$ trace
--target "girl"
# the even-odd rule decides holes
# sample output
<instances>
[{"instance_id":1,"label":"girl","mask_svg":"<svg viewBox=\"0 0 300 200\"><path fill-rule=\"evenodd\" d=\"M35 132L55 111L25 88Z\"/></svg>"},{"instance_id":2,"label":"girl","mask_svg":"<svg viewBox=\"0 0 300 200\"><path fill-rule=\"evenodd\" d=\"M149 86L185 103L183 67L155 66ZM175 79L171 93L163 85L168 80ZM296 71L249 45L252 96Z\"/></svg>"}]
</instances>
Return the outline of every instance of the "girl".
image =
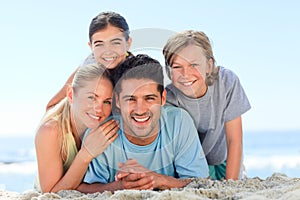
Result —
<instances>
[{"instance_id":1,"label":"girl","mask_svg":"<svg viewBox=\"0 0 300 200\"><path fill-rule=\"evenodd\" d=\"M106 147L117 138L118 125L113 119L99 126L99 123L103 122L111 113L111 106L113 87L112 83L105 68L97 64L91 64L79 68L76 73L73 80L72 85L67 88L66 97L57 104L47 111L40 124L35 138L35 142L38 170L38 178L35 185L36 189L42 192L56 192L60 190L68 190L75 189L79 186L91 160L99 154L103 152ZM89 134L82 145L82 140L84 133L87 128L92 128L92 134Z\"/></svg>"},{"instance_id":2,"label":"girl","mask_svg":"<svg viewBox=\"0 0 300 200\"><path fill-rule=\"evenodd\" d=\"M191 115L198 130L200 140L209 165L211 179L234 179L242 178L243 174L242 155L242 120L241 115L250 109L250 104L242 87L237 76L231 71L223 67L215 67L215 60L210 42L207 36L202 32L189 30L177 34L169 39L165 45L163 50L166 66L167 73L172 82L167 88L167 103L186 109Z\"/></svg>"},{"instance_id":3,"label":"girl","mask_svg":"<svg viewBox=\"0 0 300 200\"><path fill-rule=\"evenodd\" d=\"M121 63L128 57L134 56L127 50L129 50L132 40L129 36L129 27L124 17L117 13L113 12L103 12L93 18L90 24L89 31L89 40L88 44L92 51L92 54L85 59L84 64L94 63L96 62L100 63L112 72L115 69L117 65ZM71 83L75 73L77 69L69 78L66 83L60 91L51 99L47 105L47 109L58 103L59 101L65 97L66 90L67 86Z\"/></svg>"}]
</instances>

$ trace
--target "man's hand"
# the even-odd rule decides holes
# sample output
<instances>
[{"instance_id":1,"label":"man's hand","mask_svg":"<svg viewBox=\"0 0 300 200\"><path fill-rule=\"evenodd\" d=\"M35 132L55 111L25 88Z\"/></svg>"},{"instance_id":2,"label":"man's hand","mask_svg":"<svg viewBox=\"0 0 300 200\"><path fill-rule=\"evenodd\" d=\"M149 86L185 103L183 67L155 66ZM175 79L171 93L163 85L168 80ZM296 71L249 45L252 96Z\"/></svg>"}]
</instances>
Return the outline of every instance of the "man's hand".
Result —
<instances>
[{"instance_id":1,"label":"man's hand","mask_svg":"<svg viewBox=\"0 0 300 200\"><path fill-rule=\"evenodd\" d=\"M134 159L130 159L123 163L119 163L119 170L116 174L115 179L116 181L120 181L124 189L135 189L140 190L151 189L152 191L154 184L153 177L146 173L151 171L141 165Z\"/></svg>"}]
</instances>

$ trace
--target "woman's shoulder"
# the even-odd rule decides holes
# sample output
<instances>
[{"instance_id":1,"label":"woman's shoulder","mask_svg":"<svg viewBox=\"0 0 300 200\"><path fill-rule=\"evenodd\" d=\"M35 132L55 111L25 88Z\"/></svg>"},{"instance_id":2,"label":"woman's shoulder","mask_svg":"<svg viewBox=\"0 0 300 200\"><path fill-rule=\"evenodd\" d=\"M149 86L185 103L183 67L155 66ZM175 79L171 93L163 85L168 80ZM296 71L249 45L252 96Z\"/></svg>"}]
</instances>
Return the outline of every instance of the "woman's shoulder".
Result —
<instances>
[{"instance_id":1,"label":"woman's shoulder","mask_svg":"<svg viewBox=\"0 0 300 200\"><path fill-rule=\"evenodd\" d=\"M45 139L49 139L53 138L54 139L58 139L59 134L59 130L58 123L57 121L52 119L46 122L39 127L36 134L36 139L39 140Z\"/></svg>"}]
</instances>

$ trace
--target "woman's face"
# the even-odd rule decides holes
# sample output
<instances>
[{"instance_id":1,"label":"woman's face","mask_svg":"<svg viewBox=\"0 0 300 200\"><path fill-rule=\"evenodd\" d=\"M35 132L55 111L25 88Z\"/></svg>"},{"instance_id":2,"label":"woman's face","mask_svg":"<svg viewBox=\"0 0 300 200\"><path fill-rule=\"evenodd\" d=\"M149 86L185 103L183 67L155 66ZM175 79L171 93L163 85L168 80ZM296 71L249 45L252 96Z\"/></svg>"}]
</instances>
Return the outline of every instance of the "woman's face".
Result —
<instances>
[{"instance_id":1,"label":"woman's face","mask_svg":"<svg viewBox=\"0 0 300 200\"><path fill-rule=\"evenodd\" d=\"M75 118L75 122L80 123L86 127L91 128L95 128L111 114L111 110L113 87L111 81L105 78L97 78L86 82L85 86L77 89L75 93L73 91L72 107ZM75 125L79 127L79 124Z\"/></svg>"},{"instance_id":2,"label":"woman's face","mask_svg":"<svg viewBox=\"0 0 300 200\"><path fill-rule=\"evenodd\" d=\"M114 69L117 65L124 61L126 57L126 53L129 49L131 44L131 38L129 38L127 42L124 35L124 34L120 29L111 25L108 25L105 29L97 31L97 32L93 34L91 38L92 42L93 43L88 43L91 48L94 54L95 58L99 63L103 64L106 68L110 69Z\"/></svg>"},{"instance_id":3,"label":"woman's face","mask_svg":"<svg viewBox=\"0 0 300 200\"><path fill-rule=\"evenodd\" d=\"M207 89L207 86L205 82L206 73L209 69L209 64L201 47L191 44L184 48L175 55L170 67L171 67L171 77L173 85L181 91L187 96L193 98L198 98L204 95Z\"/></svg>"}]
</instances>

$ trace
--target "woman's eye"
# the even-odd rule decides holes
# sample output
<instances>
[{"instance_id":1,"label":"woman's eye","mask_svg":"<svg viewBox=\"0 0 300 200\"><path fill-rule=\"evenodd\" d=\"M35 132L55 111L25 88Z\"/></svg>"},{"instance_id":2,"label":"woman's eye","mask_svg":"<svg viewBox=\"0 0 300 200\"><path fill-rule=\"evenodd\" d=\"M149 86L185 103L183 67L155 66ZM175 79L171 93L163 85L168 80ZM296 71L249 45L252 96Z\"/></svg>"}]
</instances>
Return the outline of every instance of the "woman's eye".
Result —
<instances>
[{"instance_id":1,"label":"woman's eye","mask_svg":"<svg viewBox=\"0 0 300 200\"><path fill-rule=\"evenodd\" d=\"M95 97L93 96L88 96L88 99L91 100L95 100Z\"/></svg>"}]
</instances>

